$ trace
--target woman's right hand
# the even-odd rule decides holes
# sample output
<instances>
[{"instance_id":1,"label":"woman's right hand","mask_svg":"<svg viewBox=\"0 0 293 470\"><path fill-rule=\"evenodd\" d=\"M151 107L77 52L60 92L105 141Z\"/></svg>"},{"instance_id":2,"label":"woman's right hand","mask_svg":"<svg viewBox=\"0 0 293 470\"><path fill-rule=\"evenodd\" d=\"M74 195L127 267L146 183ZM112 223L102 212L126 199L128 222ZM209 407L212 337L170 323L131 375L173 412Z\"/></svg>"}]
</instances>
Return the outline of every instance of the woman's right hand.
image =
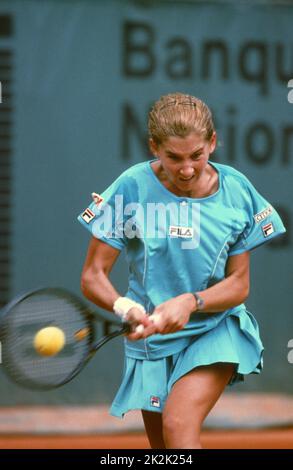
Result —
<instances>
[{"instance_id":1,"label":"woman's right hand","mask_svg":"<svg viewBox=\"0 0 293 470\"><path fill-rule=\"evenodd\" d=\"M144 332L145 328L148 328L149 335L156 333L156 328L154 323L149 317L146 313L141 312L141 310L133 306L128 312L125 319L128 322L132 325L132 329L131 333L126 334L127 338L132 341L136 341L145 337Z\"/></svg>"}]
</instances>

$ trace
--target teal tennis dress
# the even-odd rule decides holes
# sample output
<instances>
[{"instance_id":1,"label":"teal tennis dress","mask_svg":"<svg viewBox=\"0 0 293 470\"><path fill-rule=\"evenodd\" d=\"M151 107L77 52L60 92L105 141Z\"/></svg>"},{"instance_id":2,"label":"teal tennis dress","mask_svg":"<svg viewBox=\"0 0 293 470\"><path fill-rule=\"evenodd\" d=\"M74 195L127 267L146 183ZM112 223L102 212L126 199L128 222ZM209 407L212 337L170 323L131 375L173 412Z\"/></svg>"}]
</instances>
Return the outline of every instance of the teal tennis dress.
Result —
<instances>
[{"instance_id":1,"label":"teal tennis dress","mask_svg":"<svg viewBox=\"0 0 293 470\"><path fill-rule=\"evenodd\" d=\"M155 307L169 299L187 292L202 291L224 279L228 257L256 248L286 231L274 207L260 195L251 183L243 174L229 166L210 162L219 175L219 186L217 191L211 195L203 198L180 197L167 190L157 177L148 161L133 166L120 175L109 188L96 198L77 218L92 235L119 250L125 249L129 271L129 286L126 296L142 304L151 315ZM261 372L263 347L257 323L252 314L242 304L225 311L214 313L203 312L191 314L189 321L182 330L166 335L157 334L135 342L124 339L125 355L123 379L110 411L112 415L122 417L128 410L137 409L161 412L173 384L181 377L196 367L221 362L235 364L235 373L231 380L231 384L243 379L244 375Z\"/></svg>"}]
</instances>

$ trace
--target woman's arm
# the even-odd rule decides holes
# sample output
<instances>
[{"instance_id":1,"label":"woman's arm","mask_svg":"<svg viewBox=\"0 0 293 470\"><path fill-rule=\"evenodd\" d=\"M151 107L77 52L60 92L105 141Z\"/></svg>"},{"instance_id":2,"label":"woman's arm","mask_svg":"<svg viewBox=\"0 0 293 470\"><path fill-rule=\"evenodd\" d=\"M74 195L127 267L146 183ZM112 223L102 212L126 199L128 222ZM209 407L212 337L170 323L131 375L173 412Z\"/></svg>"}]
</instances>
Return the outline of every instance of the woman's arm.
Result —
<instances>
[{"instance_id":1,"label":"woman's arm","mask_svg":"<svg viewBox=\"0 0 293 470\"><path fill-rule=\"evenodd\" d=\"M93 237L90 242L85 262L83 268L81 278L81 291L85 297L97 305L109 311L113 311L113 305L114 303L120 295L110 281L108 277L114 264L118 258L120 251L105 243Z\"/></svg>"},{"instance_id":2,"label":"woman's arm","mask_svg":"<svg viewBox=\"0 0 293 470\"><path fill-rule=\"evenodd\" d=\"M204 301L204 308L200 311L207 312L220 312L241 304L248 297L249 291L249 251L242 254L236 255L229 257L226 268L225 279L204 291L198 292ZM196 301L194 297L191 293L184 293L165 302L157 306L153 313L149 318L155 322L156 333L166 334L175 332L183 328L189 320L191 313L196 310ZM149 336L155 332L150 328L146 328L141 335L135 334L132 339L138 339Z\"/></svg>"},{"instance_id":3,"label":"woman's arm","mask_svg":"<svg viewBox=\"0 0 293 470\"><path fill-rule=\"evenodd\" d=\"M112 312L114 303L120 296L120 295L114 287L109 279L110 272L120 253L120 251L105 243L93 237L90 243L87 255L82 272L81 279L81 290L84 296L95 304L103 308ZM146 313L142 313L140 309L133 307L128 312L126 318L134 327L140 324L150 327L150 331L154 331L154 326ZM127 336L132 340L132 333Z\"/></svg>"},{"instance_id":4,"label":"woman's arm","mask_svg":"<svg viewBox=\"0 0 293 470\"><path fill-rule=\"evenodd\" d=\"M250 280L249 282L250 252L247 251L241 254L228 257L228 261L226 267L225 279L222 281L207 289L198 293L204 301L204 305L203 312L216 312L223 311L238 305L245 301L249 294ZM194 310L196 307L196 303L194 300Z\"/></svg>"}]
</instances>

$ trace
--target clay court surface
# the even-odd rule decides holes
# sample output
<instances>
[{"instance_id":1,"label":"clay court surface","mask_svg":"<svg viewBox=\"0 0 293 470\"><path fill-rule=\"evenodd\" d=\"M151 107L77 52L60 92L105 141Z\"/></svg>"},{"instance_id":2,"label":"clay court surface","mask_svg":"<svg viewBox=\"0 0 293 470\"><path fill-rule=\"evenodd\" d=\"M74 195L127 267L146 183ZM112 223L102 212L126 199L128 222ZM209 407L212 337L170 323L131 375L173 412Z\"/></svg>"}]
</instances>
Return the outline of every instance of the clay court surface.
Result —
<instances>
[{"instance_id":1,"label":"clay court surface","mask_svg":"<svg viewBox=\"0 0 293 470\"><path fill-rule=\"evenodd\" d=\"M65 406L4 407L0 408L0 449L150 449L148 440L144 432L140 410L127 413L123 420L110 416L107 404L99 406ZM202 436L202 446L207 449L293 449L293 397L286 395L264 394L232 394L223 395L208 418Z\"/></svg>"},{"instance_id":2,"label":"clay court surface","mask_svg":"<svg viewBox=\"0 0 293 470\"><path fill-rule=\"evenodd\" d=\"M130 433L122 435L93 435L71 436L37 436L33 435L19 436L0 436L0 448L3 449L150 449L148 441L144 434L140 433ZM289 429L283 429L248 431L204 431L202 438L202 444L204 448L209 449L293 449L293 428Z\"/></svg>"}]
</instances>

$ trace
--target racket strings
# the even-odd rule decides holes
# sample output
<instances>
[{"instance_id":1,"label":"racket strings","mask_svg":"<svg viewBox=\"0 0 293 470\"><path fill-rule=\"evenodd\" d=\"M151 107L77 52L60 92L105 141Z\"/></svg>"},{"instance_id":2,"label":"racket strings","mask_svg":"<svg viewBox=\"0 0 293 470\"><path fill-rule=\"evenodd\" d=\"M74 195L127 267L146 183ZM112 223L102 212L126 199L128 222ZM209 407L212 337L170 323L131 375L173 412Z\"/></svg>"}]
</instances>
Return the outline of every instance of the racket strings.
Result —
<instances>
[{"instance_id":1,"label":"racket strings","mask_svg":"<svg viewBox=\"0 0 293 470\"><path fill-rule=\"evenodd\" d=\"M86 307L68 298L50 292L45 294L39 293L26 298L11 309L3 326L4 335L3 348L3 360L6 368L16 381L24 385L45 388L55 387L65 382L84 362L89 353L93 334L93 328L90 319L86 314ZM34 337L39 330L48 326L55 326L61 329L65 335L65 346L57 355L49 357L39 355L34 347ZM78 336L77 332L85 332Z\"/></svg>"}]
</instances>

